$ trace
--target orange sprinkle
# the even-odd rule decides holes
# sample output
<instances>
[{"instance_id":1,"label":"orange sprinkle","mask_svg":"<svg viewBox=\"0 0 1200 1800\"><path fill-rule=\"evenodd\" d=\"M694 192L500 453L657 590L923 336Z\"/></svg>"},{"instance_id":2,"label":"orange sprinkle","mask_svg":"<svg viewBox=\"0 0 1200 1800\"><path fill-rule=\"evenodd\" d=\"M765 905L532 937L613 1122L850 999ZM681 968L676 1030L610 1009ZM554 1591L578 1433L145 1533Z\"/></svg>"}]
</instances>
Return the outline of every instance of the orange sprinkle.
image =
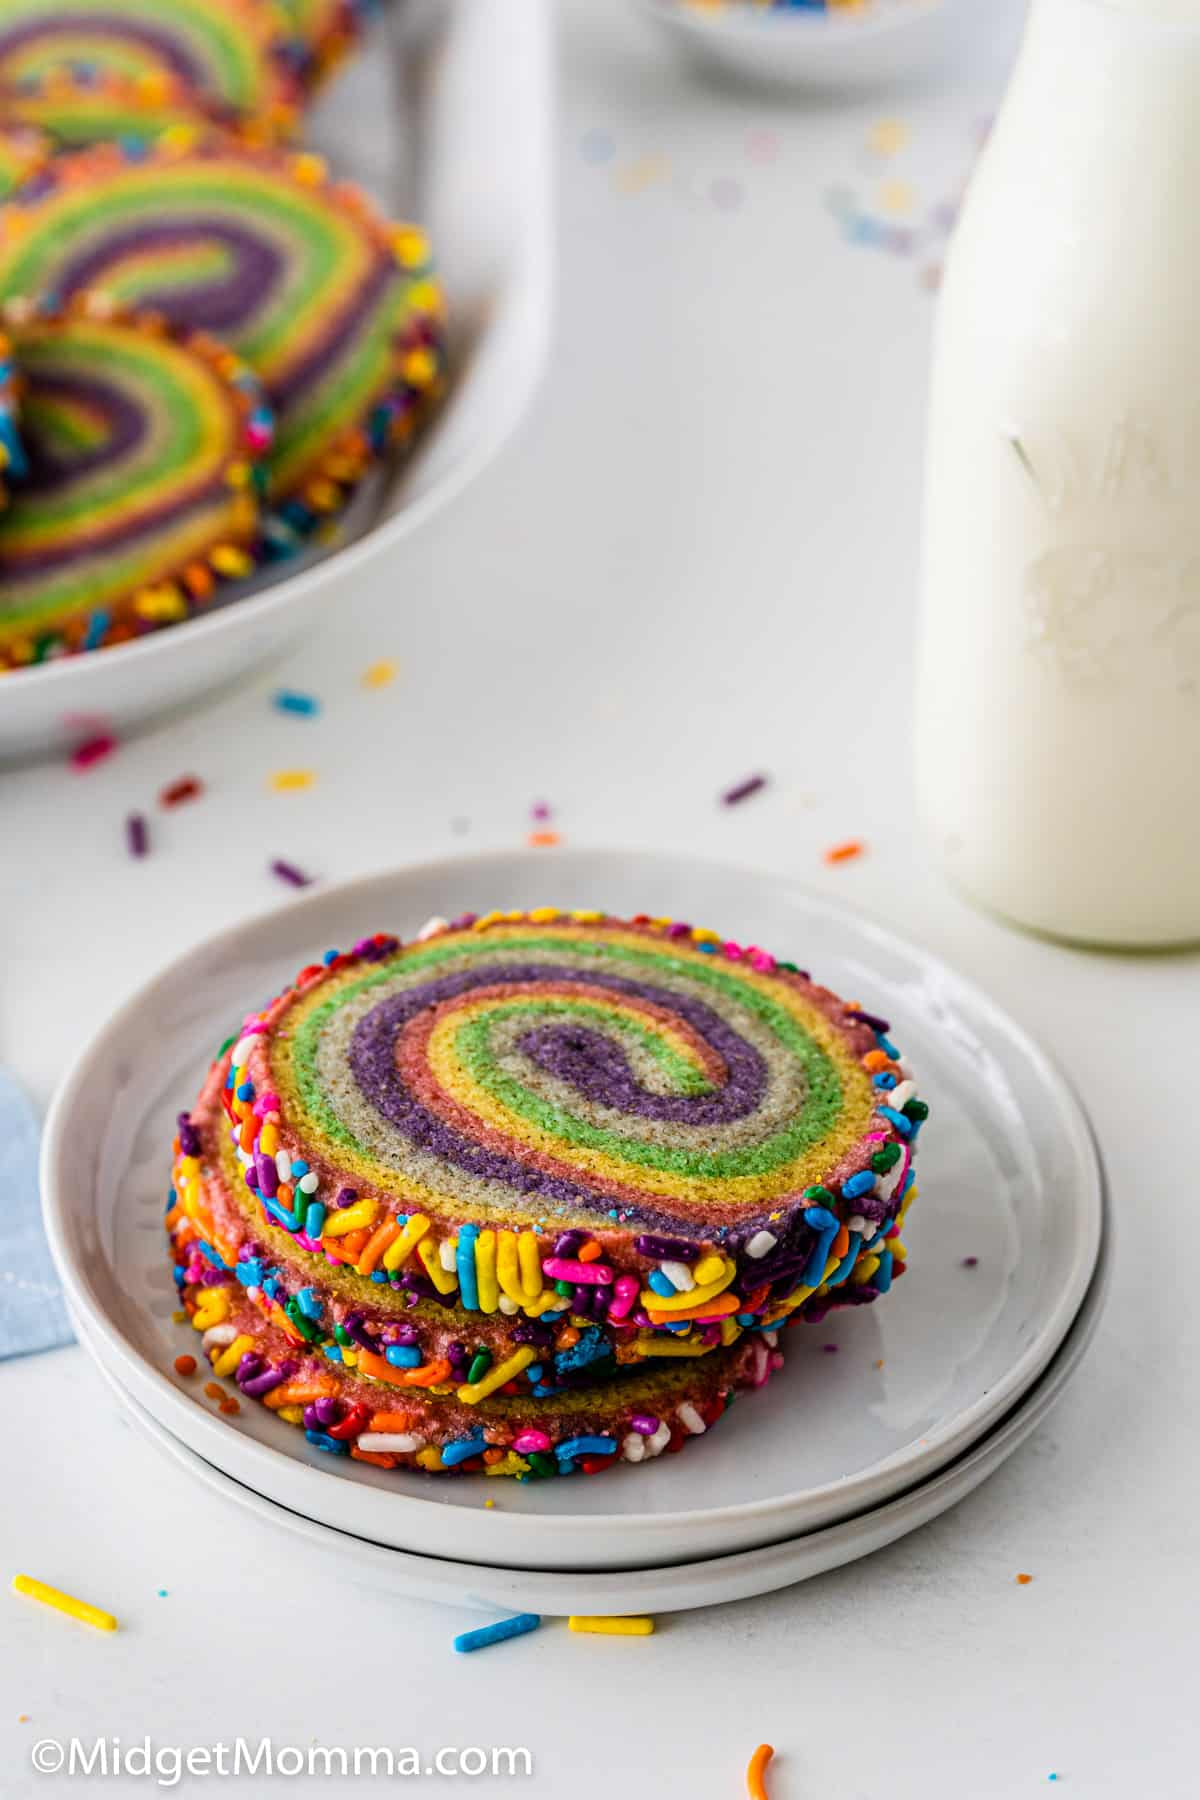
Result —
<instances>
[{"instance_id":1,"label":"orange sprinkle","mask_svg":"<svg viewBox=\"0 0 1200 1800\"><path fill-rule=\"evenodd\" d=\"M871 1051L862 1059L864 1069L871 1073L877 1073L889 1069L892 1065L891 1060L883 1050L876 1049Z\"/></svg>"},{"instance_id":2,"label":"orange sprinkle","mask_svg":"<svg viewBox=\"0 0 1200 1800\"><path fill-rule=\"evenodd\" d=\"M240 1413L240 1401L234 1396L230 1395L221 1400L219 1409L222 1414L231 1415Z\"/></svg>"},{"instance_id":3,"label":"orange sprinkle","mask_svg":"<svg viewBox=\"0 0 1200 1800\"><path fill-rule=\"evenodd\" d=\"M394 1216L388 1215L370 1237L355 1267L360 1275L370 1275L384 1252L399 1235L402 1229Z\"/></svg>"},{"instance_id":4,"label":"orange sprinkle","mask_svg":"<svg viewBox=\"0 0 1200 1800\"><path fill-rule=\"evenodd\" d=\"M864 853L866 846L861 840L849 840L832 847L824 852L824 862L833 865L855 859Z\"/></svg>"},{"instance_id":5,"label":"orange sprinkle","mask_svg":"<svg viewBox=\"0 0 1200 1800\"><path fill-rule=\"evenodd\" d=\"M1021 1572L1016 1575L1016 1582L1020 1585L1027 1585L1033 1580L1033 1576L1028 1573Z\"/></svg>"},{"instance_id":6,"label":"orange sprinkle","mask_svg":"<svg viewBox=\"0 0 1200 1800\"><path fill-rule=\"evenodd\" d=\"M750 1800L768 1800L764 1779L766 1769L774 1754L773 1747L767 1744L757 1746L750 1760L746 1773L747 1792Z\"/></svg>"},{"instance_id":7,"label":"orange sprinkle","mask_svg":"<svg viewBox=\"0 0 1200 1800\"><path fill-rule=\"evenodd\" d=\"M531 831L527 837L527 844L531 847L553 847L561 844L561 836L558 832L551 830Z\"/></svg>"},{"instance_id":8,"label":"orange sprinkle","mask_svg":"<svg viewBox=\"0 0 1200 1800\"><path fill-rule=\"evenodd\" d=\"M190 1376L195 1373L197 1366L196 1358L189 1354L184 1354L177 1357L174 1362L174 1367L177 1373L183 1376Z\"/></svg>"},{"instance_id":9,"label":"orange sprinkle","mask_svg":"<svg viewBox=\"0 0 1200 1800\"><path fill-rule=\"evenodd\" d=\"M603 1253L601 1245L594 1240L590 1240L578 1250L578 1260L585 1263L597 1260Z\"/></svg>"},{"instance_id":10,"label":"orange sprinkle","mask_svg":"<svg viewBox=\"0 0 1200 1800\"><path fill-rule=\"evenodd\" d=\"M209 1382L205 1384L204 1392L206 1396L213 1400L223 1400L225 1397L225 1391L215 1382Z\"/></svg>"},{"instance_id":11,"label":"orange sprinkle","mask_svg":"<svg viewBox=\"0 0 1200 1800\"><path fill-rule=\"evenodd\" d=\"M357 1444L352 1444L350 1451L350 1455L352 1459L372 1464L387 1469L394 1469L397 1465L397 1458L393 1455L387 1453L369 1452L361 1450Z\"/></svg>"},{"instance_id":12,"label":"orange sprinkle","mask_svg":"<svg viewBox=\"0 0 1200 1800\"><path fill-rule=\"evenodd\" d=\"M403 1433L409 1431L411 1420L407 1413L396 1411L380 1411L372 1415L369 1427L370 1431L376 1433Z\"/></svg>"},{"instance_id":13,"label":"orange sprinkle","mask_svg":"<svg viewBox=\"0 0 1200 1800\"><path fill-rule=\"evenodd\" d=\"M849 1246L849 1229L843 1222L833 1242L831 1249L832 1255L840 1260L846 1256Z\"/></svg>"},{"instance_id":14,"label":"orange sprinkle","mask_svg":"<svg viewBox=\"0 0 1200 1800\"><path fill-rule=\"evenodd\" d=\"M369 666L364 672L362 678L363 685L370 689L377 689L388 685L396 679L398 665L393 659L382 659Z\"/></svg>"}]
</instances>

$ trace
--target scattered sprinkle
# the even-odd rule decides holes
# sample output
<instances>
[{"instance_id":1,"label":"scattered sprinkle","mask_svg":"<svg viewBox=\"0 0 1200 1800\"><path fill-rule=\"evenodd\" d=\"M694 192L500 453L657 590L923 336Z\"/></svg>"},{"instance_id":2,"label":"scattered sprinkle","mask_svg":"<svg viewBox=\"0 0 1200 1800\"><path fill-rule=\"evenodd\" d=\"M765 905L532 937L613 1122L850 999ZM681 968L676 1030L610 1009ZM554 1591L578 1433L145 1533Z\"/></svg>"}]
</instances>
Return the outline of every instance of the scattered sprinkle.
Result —
<instances>
[{"instance_id":1,"label":"scattered sprinkle","mask_svg":"<svg viewBox=\"0 0 1200 1800\"><path fill-rule=\"evenodd\" d=\"M398 664L394 659L382 659L370 665L362 675L362 685L369 689L378 689L389 685L397 678Z\"/></svg>"},{"instance_id":2,"label":"scattered sprinkle","mask_svg":"<svg viewBox=\"0 0 1200 1800\"><path fill-rule=\"evenodd\" d=\"M779 146L778 134L769 128L755 128L746 134L746 152L753 160L766 162L771 160L778 154Z\"/></svg>"},{"instance_id":3,"label":"scattered sprinkle","mask_svg":"<svg viewBox=\"0 0 1200 1800\"><path fill-rule=\"evenodd\" d=\"M543 801L539 801L532 804L530 810L530 815L533 820L541 822L548 821L552 816L552 809L549 804Z\"/></svg>"},{"instance_id":4,"label":"scattered sprinkle","mask_svg":"<svg viewBox=\"0 0 1200 1800\"><path fill-rule=\"evenodd\" d=\"M904 121L892 118L878 120L867 132L867 146L875 154L881 156L893 156L908 146L911 135L910 128Z\"/></svg>"},{"instance_id":5,"label":"scattered sprinkle","mask_svg":"<svg viewBox=\"0 0 1200 1800\"><path fill-rule=\"evenodd\" d=\"M484 1505L485 1509L493 1509L495 1506L495 1500L490 1498L484 1501Z\"/></svg>"},{"instance_id":6,"label":"scattered sprinkle","mask_svg":"<svg viewBox=\"0 0 1200 1800\"><path fill-rule=\"evenodd\" d=\"M669 161L663 156L649 155L637 159L617 171L614 178L618 191L631 195L640 193L653 185L669 173Z\"/></svg>"},{"instance_id":7,"label":"scattered sprinkle","mask_svg":"<svg viewBox=\"0 0 1200 1800\"><path fill-rule=\"evenodd\" d=\"M127 844L131 855L138 858L146 856L149 849L149 838L147 822L143 814L135 813L128 816L126 823L126 834Z\"/></svg>"},{"instance_id":8,"label":"scattered sprinkle","mask_svg":"<svg viewBox=\"0 0 1200 1800\"><path fill-rule=\"evenodd\" d=\"M539 830L528 833L527 842L530 847L554 847L561 843L561 834L553 830Z\"/></svg>"},{"instance_id":9,"label":"scattered sprinkle","mask_svg":"<svg viewBox=\"0 0 1200 1800\"><path fill-rule=\"evenodd\" d=\"M611 134L599 128L592 128L583 134L579 141L579 150L584 159L590 163L598 165L611 161L616 152L616 142Z\"/></svg>"},{"instance_id":10,"label":"scattered sprinkle","mask_svg":"<svg viewBox=\"0 0 1200 1800\"><path fill-rule=\"evenodd\" d=\"M27 1575L17 1573L12 1580L13 1590L103 1631L116 1631L118 1623L114 1616Z\"/></svg>"},{"instance_id":11,"label":"scattered sprinkle","mask_svg":"<svg viewBox=\"0 0 1200 1800\"><path fill-rule=\"evenodd\" d=\"M157 1592L159 1597L168 1597L168 1590L161 1588Z\"/></svg>"},{"instance_id":12,"label":"scattered sprinkle","mask_svg":"<svg viewBox=\"0 0 1200 1800\"><path fill-rule=\"evenodd\" d=\"M224 1415L237 1415L240 1411L240 1403L236 1396L229 1395L220 1401L219 1410Z\"/></svg>"},{"instance_id":13,"label":"scattered sprinkle","mask_svg":"<svg viewBox=\"0 0 1200 1800\"><path fill-rule=\"evenodd\" d=\"M306 789L314 785L316 778L315 772L307 769L286 769L273 772L268 778L268 784L274 791L286 791Z\"/></svg>"},{"instance_id":14,"label":"scattered sprinkle","mask_svg":"<svg viewBox=\"0 0 1200 1800\"><path fill-rule=\"evenodd\" d=\"M287 713L305 716L314 716L320 712L321 704L316 696L300 691L284 689L277 692L272 699L272 703L276 709Z\"/></svg>"},{"instance_id":15,"label":"scattered sprinkle","mask_svg":"<svg viewBox=\"0 0 1200 1800\"><path fill-rule=\"evenodd\" d=\"M188 1353L175 1357L174 1364L175 1371L182 1376L188 1377L195 1373L197 1366L196 1358Z\"/></svg>"},{"instance_id":16,"label":"scattered sprinkle","mask_svg":"<svg viewBox=\"0 0 1200 1800\"><path fill-rule=\"evenodd\" d=\"M537 1614L524 1613L457 1635L454 1640L454 1651L461 1653L469 1653L532 1631L540 1627L541 1619Z\"/></svg>"},{"instance_id":17,"label":"scattered sprinkle","mask_svg":"<svg viewBox=\"0 0 1200 1800\"><path fill-rule=\"evenodd\" d=\"M754 774L721 794L721 803L727 806L736 805L760 791L767 785L767 777L762 774Z\"/></svg>"},{"instance_id":18,"label":"scattered sprinkle","mask_svg":"<svg viewBox=\"0 0 1200 1800\"><path fill-rule=\"evenodd\" d=\"M824 861L830 865L834 865L853 860L864 854L866 848L865 843L860 840L849 840L832 847L824 851Z\"/></svg>"},{"instance_id":19,"label":"scattered sprinkle","mask_svg":"<svg viewBox=\"0 0 1200 1800\"><path fill-rule=\"evenodd\" d=\"M836 1343L825 1343L822 1347L824 1354L834 1354L838 1353L839 1347Z\"/></svg>"},{"instance_id":20,"label":"scattered sprinkle","mask_svg":"<svg viewBox=\"0 0 1200 1800\"><path fill-rule=\"evenodd\" d=\"M162 808L170 809L200 796L204 790L203 783L196 777L188 775L180 778L163 787L158 796L159 804Z\"/></svg>"},{"instance_id":21,"label":"scattered sprinkle","mask_svg":"<svg viewBox=\"0 0 1200 1800\"><path fill-rule=\"evenodd\" d=\"M188 1322L188 1315L184 1309L177 1309L172 1312L172 1319L175 1324L182 1324Z\"/></svg>"},{"instance_id":22,"label":"scattered sprinkle","mask_svg":"<svg viewBox=\"0 0 1200 1800\"><path fill-rule=\"evenodd\" d=\"M85 770L102 761L114 753L118 746L116 737L110 733L100 733L79 744L73 751L70 758L72 766L78 770Z\"/></svg>"},{"instance_id":23,"label":"scattered sprinkle","mask_svg":"<svg viewBox=\"0 0 1200 1800\"><path fill-rule=\"evenodd\" d=\"M22 1723L30 1722L30 1715L22 1713L17 1716L17 1722Z\"/></svg>"},{"instance_id":24,"label":"scattered sprinkle","mask_svg":"<svg viewBox=\"0 0 1200 1800\"><path fill-rule=\"evenodd\" d=\"M570 1615L568 1621L569 1629L575 1632L602 1635L635 1636L647 1636L653 1634L655 1627L655 1620L649 1616L604 1616Z\"/></svg>"},{"instance_id":25,"label":"scattered sprinkle","mask_svg":"<svg viewBox=\"0 0 1200 1800\"><path fill-rule=\"evenodd\" d=\"M979 1260L977 1256L971 1255L962 1259L962 1266L965 1268L973 1268L978 1266Z\"/></svg>"},{"instance_id":26,"label":"scattered sprinkle","mask_svg":"<svg viewBox=\"0 0 1200 1800\"><path fill-rule=\"evenodd\" d=\"M314 878L308 875L293 864L282 859L275 859L269 864L271 873L284 882L297 888L312 885Z\"/></svg>"},{"instance_id":27,"label":"scattered sprinkle","mask_svg":"<svg viewBox=\"0 0 1200 1800\"><path fill-rule=\"evenodd\" d=\"M768 1800L765 1784L765 1772L774 1755L773 1747L767 1744L761 1744L755 1750L750 1760L746 1774L747 1793L750 1800Z\"/></svg>"},{"instance_id":28,"label":"scattered sprinkle","mask_svg":"<svg viewBox=\"0 0 1200 1800\"><path fill-rule=\"evenodd\" d=\"M205 1384L204 1391L205 1395L212 1400L217 1401L224 1399L225 1395L224 1391L217 1383L210 1381Z\"/></svg>"},{"instance_id":29,"label":"scattered sprinkle","mask_svg":"<svg viewBox=\"0 0 1200 1800\"><path fill-rule=\"evenodd\" d=\"M721 176L713 179L709 186L709 197L712 203L718 210L731 211L740 209L744 199L744 189L742 183L732 176Z\"/></svg>"},{"instance_id":30,"label":"scattered sprinkle","mask_svg":"<svg viewBox=\"0 0 1200 1800\"><path fill-rule=\"evenodd\" d=\"M894 215L907 215L913 212L916 202L916 196L910 183L897 180L884 183L880 190L880 204L883 210Z\"/></svg>"},{"instance_id":31,"label":"scattered sprinkle","mask_svg":"<svg viewBox=\"0 0 1200 1800\"><path fill-rule=\"evenodd\" d=\"M874 1367L878 1370L884 1368L885 1364L885 1360L881 1358L875 1360Z\"/></svg>"},{"instance_id":32,"label":"scattered sprinkle","mask_svg":"<svg viewBox=\"0 0 1200 1800\"><path fill-rule=\"evenodd\" d=\"M1021 1572L1016 1575L1016 1583L1019 1585L1027 1585L1033 1581L1034 1577L1029 1573Z\"/></svg>"}]
</instances>

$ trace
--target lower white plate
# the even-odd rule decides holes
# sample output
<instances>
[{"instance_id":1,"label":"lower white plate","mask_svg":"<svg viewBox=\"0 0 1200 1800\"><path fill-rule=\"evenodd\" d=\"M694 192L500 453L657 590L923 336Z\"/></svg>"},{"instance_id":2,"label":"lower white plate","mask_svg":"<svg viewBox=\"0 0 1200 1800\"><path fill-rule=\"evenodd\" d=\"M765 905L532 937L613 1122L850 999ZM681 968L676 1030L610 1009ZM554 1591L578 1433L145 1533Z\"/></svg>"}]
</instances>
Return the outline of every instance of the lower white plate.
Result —
<instances>
[{"instance_id":1,"label":"lower white plate","mask_svg":"<svg viewBox=\"0 0 1200 1800\"><path fill-rule=\"evenodd\" d=\"M285 1534L306 1552L336 1559L340 1570L355 1576L379 1593L506 1611L526 1610L548 1615L667 1613L759 1596L806 1580L875 1552L927 1523L965 1498L1025 1442L1053 1407L1080 1364L1101 1316L1108 1277L1108 1257L1105 1249L1077 1320L1045 1373L1008 1417L948 1468L894 1500L840 1524L761 1549L651 1569L614 1571L546 1572L450 1561L389 1548L320 1525L267 1499L204 1461L154 1419L101 1363L106 1378L139 1427L165 1453L219 1499L249 1512L274 1534Z\"/></svg>"},{"instance_id":2,"label":"lower white plate","mask_svg":"<svg viewBox=\"0 0 1200 1800\"><path fill-rule=\"evenodd\" d=\"M205 1459L264 1495L326 1526L423 1554L533 1568L582 1570L668 1563L750 1549L844 1520L921 1483L980 1439L1042 1374L1075 1319L1094 1271L1101 1240L1103 1180L1089 1125L1064 1081L1012 1020L943 965L871 921L813 896L789 881L683 857L565 851L473 857L399 871L319 892L212 938L151 981L101 1031L64 1082L47 1121L41 1174L48 1233L68 1296L96 1354L152 1415ZM886 1301L790 1331L786 1369L686 1454L592 1479L503 1485L504 1506L484 1511L498 1484L479 1478L444 1480L324 1456L265 1408L245 1405L235 1420L214 1415L198 1383L174 1376L171 1363L191 1335L170 1320L176 1303L160 1228L174 1115L192 1097L229 1023L325 948L382 926L410 936L431 913L549 902L692 917L801 960L832 986L887 1015L933 1109L919 1158L921 1192L906 1233L913 1264Z\"/></svg>"}]
</instances>

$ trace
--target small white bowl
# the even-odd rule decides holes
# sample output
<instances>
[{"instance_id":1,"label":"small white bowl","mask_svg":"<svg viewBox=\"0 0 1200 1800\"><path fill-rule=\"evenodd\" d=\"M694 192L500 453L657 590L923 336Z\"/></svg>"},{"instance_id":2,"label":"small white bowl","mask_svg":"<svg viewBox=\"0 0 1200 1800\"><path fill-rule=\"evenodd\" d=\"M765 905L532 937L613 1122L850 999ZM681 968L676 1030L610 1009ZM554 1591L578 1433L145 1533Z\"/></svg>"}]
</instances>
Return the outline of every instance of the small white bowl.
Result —
<instances>
[{"instance_id":1,"label":"small white bowl","mask_svg":"<svg viewBox=\"0 0 1200 1800\"><path fill-rule=\"evenodd\" d=\"M641 0L645 8L690 59L710 70L769 85L828 90L878 86L917 74L943 55L949 43L952 19L963 12L969 0L877 0L863 11L839 9L831 13L750 5L744 0L732 0L711 10L685 4L683 0Z\"/></svg>"}]
</instances>

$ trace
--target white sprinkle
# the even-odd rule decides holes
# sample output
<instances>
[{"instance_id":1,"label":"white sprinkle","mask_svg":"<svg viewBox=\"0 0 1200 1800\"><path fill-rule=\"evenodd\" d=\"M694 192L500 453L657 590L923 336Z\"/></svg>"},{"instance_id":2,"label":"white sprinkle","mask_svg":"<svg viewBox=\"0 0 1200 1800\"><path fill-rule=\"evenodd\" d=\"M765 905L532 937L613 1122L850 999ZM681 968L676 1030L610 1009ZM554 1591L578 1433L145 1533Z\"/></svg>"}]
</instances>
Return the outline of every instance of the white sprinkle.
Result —
<instances>
[{"instance_id":1,"label":"white sprinkle","mask_svg":"<svg viewBox=\"0 0 1200 1800\"><path fill-rule=\"evenodd\" d=\"M519 1312L520 1308L517 1302L508 1295L501 1292L498 1299L499 1310L507 1316L512 1316Z\"/></svg>"},{"instance_id":2,"label":"white sprinkle","mask_svg":"<svg viewBox=\"0 0 1200 1800\"><path fill-rule=\"evenodd\" d=\"M670 1440L671 1433L670 1426L666 1421L662 1421L653 1435L644 1440L645 1448L648 1454L655 1456L661 1453Z\"/></svg>"},{"instance_id":3,"label":"white sprinkle","mask_svg":"<svg viewBox=\"0 0 1200 1800\"><path fill-rule=\"evenodd\" d=\"M203 1333L201 1341L203 1348L206 1352L215 1347L224 1348L234 1341L238 1334L237 1328L231 1323L222 1323L210 1327Z\"/></svg>"},{"instance_id":4,"label":"white sprinkle","mask_svg":"<svg viewBox=\"0 0 1200 1800\"><path fill-rule=\"evenodd\" d=\"M906 1160L903 1156L888 1173L879 1178L877 1191L879 1196L886 1200L892 1198L904 1176L906 1169Z\"/></svg>"},{"instance_id":5,"label":"white sprinkle","mask_svg":"<svg viewBox=\"0 0 1200 1800\"><path fill-rule=\"evenodd\" d=\"M254 1040L255 1034L250 1034L240 1039L234 1048L232 1056L233 1065L238 1068L242 1068L246 1065L251 1051L254 1046Z\"/></svg>"},{"instance_id":6,"label":"white sprinkle","mask_svg":"<svg viewBox=\"0 0 1200 1800\"><path fill-rule=\"evenodd\" d=\"M375 1433L369 1432L358 1436L357 1445L360 1450L383 1454L392 1453L410 1453L425 1447L426 1440L418 1435L407 1433Z\"/></svg>"},{"instance_id":7,"label":"white sprinkle","mask_svg":"<svg viewBox=\"0 0 1200 1800\"><path fill-rule=\"evenodd\" d=\"M778 1342L778 1331L774 1330L766 1330L761 1333L762 1341L768 1345L770 1349L776 1349Z\"/></svg>"},{"instance_id":8,"label":"white sprinkle","mask_svg":"<svg viewBox=\"0 0 1200 1800\"><path fill-rule=\"evenodd\" d=\"M756 1259L760 1259L766 1256L776 1245L779 1240L771 1233L764 1229L756 1233L745 1245L746 1255Z\"/></svg>"},{"instance_id":9,"label":"white sprinkle","mask_svg":"<svg viewBox=\"0 0 1200 1800\"><path fill-rule=\"evenodd\" d=\"M695 1287L695 1279L687 1265L678 1261L664 1261L659 1265L662 1274L670 1281L677 1291L689 1291Z\"/></svg>"},{"instance_id":10,"label":"white sprinkle","mask_svg":"<svg viewBox=\"0 0 1200 1800\"><path fill-rule=\"evenodd\" d=\"M917 1090L915 1082L908 1080L899 1083L896 1087L886 1094L884 1102L895 1110L902 1110L905 1104L916 1095Z\"/></svg>"},{"instance_id":11,"label":"white sprinkle","mask_svg":"<svg viewBox=\"0 0 1200 1800\"><path fill-rule=\"evenodd\" d=\"M448 920L436 915L428 920L417 933L416 941L421 942L448 928Z\"/></svg>"},{"instance_id":12,"label":"white sprinkle","mask_svg":"<svg viewBox=\"0 0 1200 1800\"><path fill-rule=\"evenodd\" d=\"M280 1181L286 1182L290 1179L291 1171L291 1160L289 1152L282 1148L277 1151L275 1159L277 1172Z\"/></svg>"},{"instance_id":13,"label":"white sprinkle","mask_svg":"<svg viewBox=\"0 0 1200 1800\"><path fill-rule=\"evenodd\" d=\"M457 1241L447 1238L442 1240L439 1246L439 1260L441 1268L445 1271L452 1272L456 1270L456 1255Z\"/></svg>"},{"instance_id":14,"label":"white sprinkle","mask_svg":"<svg viewBox=\"0 0 1200 1800\"><path fill-rule=\"evenodd\" d=\"M690 1402L685 1402L677 1408L677 1416L687 1432L691 1435L703 1435L707 1428L706 1424L694 1405Z\"/></svg>"},{"instance_id":15,"label":"white sprinkle","mask_svg":"<svg viewBox=\"0 0 1200 1800\"><path fill-rule=\"evenodd\" d=\"M845 1221L848 1232L866 1235L869 1229L867 1220L861 1215L854 1215Z\"/></svg>"},{"instance_id":16,"label":"white sprinkle","mask_svg":"<svg viewBox=\"0 0 1200 1800\"><path fill-rule=\"evenodd\" d=\"M299 1190L304 1193L310 1195L317 1191L319 1184L319 1174L315 1171L308 1171L300 1180L298 1184Z\"/></svg>"},{"instance_id":17,"label":"white sprinkle","mask_svg":"<svg viewBox=\"0 0 1200 1800\"><path fill-rule=\"evenodd\" d=\"M622 1454L624 1459L634 1463L640 1462L645 1457L645 1439L639 1434L631 1431L622 1441Z\"/></svg>"},{"instance_id":18,"label":"white sprinkle","mask_svg":"<svg viewBox=\"0 0 1200 1800\"><path fill-rule=\"evenodd\" d=\"M754 1365L752 1384L756 1387L760 1387L765 1384L769 1373L769 1358L766 1346L759 1340L753 1345L752 1350Z\"/></svg>"}]
</instances>

